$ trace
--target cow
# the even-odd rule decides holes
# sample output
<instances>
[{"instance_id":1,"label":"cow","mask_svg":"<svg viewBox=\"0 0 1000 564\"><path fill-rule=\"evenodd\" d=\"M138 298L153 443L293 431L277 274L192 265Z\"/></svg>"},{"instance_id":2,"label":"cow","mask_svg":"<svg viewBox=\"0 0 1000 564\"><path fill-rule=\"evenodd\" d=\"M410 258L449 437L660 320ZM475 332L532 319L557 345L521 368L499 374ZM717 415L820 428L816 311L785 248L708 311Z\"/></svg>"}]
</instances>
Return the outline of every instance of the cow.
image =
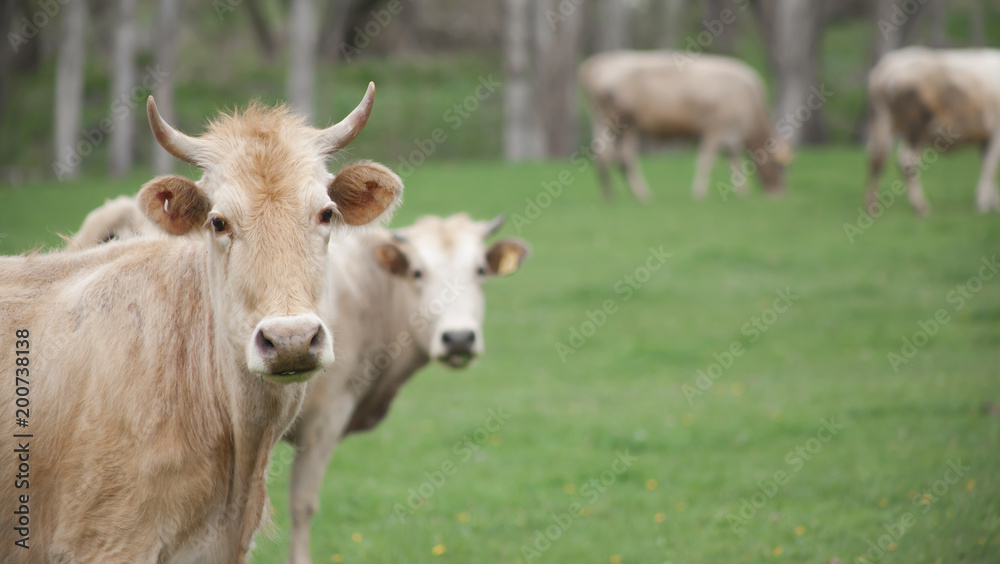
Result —
<instances>
[{"instance_id":1,"label":"cow","mask_svg":"<svg viewBox=\"0 0 1000 564\"><path fill-rule=\"evenodd\" d=\"M82 251L0 257L0 364L18 384L0 387L2 405L24 407L16 428L13 416L0 424L3 451L13 455L0 457L0 493L5 509L0 521L0 542L8 562L191 563L244 563L270 506L265 481L271 450L299 412L309 378L334 361L333 334L323 319L331 314L328 247L331 232L382 220L401 200L402 181L384 166L368 162L346 167L333 177L324 162L360 134L373 108L374 84L370 84L361 104L341 122L325 129L313 129L284 106L268 107L256 103L215 118L201 137L186 136L162 120L151 97L146 108L156 141L174 157L202 168L198 182L172 175L156 177L142 187L137 200L146 217L172 237L131 238Z\"/></svg>"},{"instance_id":2,"label":"cow","mask_svg":"<svg viewBox=\"0 0 1000 564\"><path fill-rule=\"evenodd\" d=\"M774 194L784 191L784 171L791 158L791 149L784 135L779 135L768 115L765 86L759 75L745 63L729 57L665 51L616 51L597 54L580 65L578 76L590 106L593 128L592 148L603 193L606 198L613 197L612 182L608 169L611 162L620 163L633 194L642 202L652 196L638 164L641 134L661 140L701 138L692 190L695 199L706 197L713 161L721 149L728 153L733 179L733 191L745 195L746 187L741 155L746 151L754 162L749 171L757 170L766 192Z\"/></svg>"},{"instance_id":3,"label":"cow","mask_svg":"<svg viewBox=\"0 0 1000 564\"><path fill-rule=\"evenodd\" d=\"M320 486L334 448L346 435L373 429L383 420L399 390L416 372L434 360L452 368L463 368L485 351L482 327L484 308L482 284L491 277L513 275L529 255L529 246L518 238L504 238L487 247L485 240L502 226L503 216L487 222L473 221L467 214L444 217L424 217L411 226L391 232L373 232L334 242L338 251L331 254L338 316L331 328L342 337L337 342L338 363L310 382L301 414L285 438L297 447L290 484L291 544L289 564L310 563L309 540L311 520L318 507Z\"/></svg>"},{"instance_id":4,"label":"cow","mask_svg":"<svg viewBox=\"0 0 1000 564\"><path fill-rule=\"evenodd\" d=\"M919 179L920 170L939 154L962 145L977 145L982 148L983 158L976 198L979 212L1000 211L1000 201L995 178L1000 152L1000 49L978 49L934 50L917 47L910 47L891 52L881 58L869 75L869 100L871 109L868 149L870 164L866 201L869 213L879 213L878 190L879 179L895 138L899 139L898 159L911 205L918 214L925 215L930 212Z\"/></svg>"},{"instance_id":5,"label":"cow","mask_svg":"<svg viewBox=\"0 0 1000 564\"><path fill-rule=\"evenodd\" d=\"M290 497L292 523L290 564L310 563L310 525L319 503L319 490L334 448L346 435L373 429L385 416L400 387L433 359L453 368L463 368L484 351L482 282L491 277L514 274L530 253L528 244L516 238L501 239L487 248L485 241L503 226L503 215L488 222L473 221L464 213L445 218L424 217L411 226L390 232L380 228L331 240L330 273L337 316L327 322L336 335L335 350L338 361L310 380L301 413L284 438L297 447L292 473ZM103 225L93 223L101 218L116 218L111 210L123 211L134 200L122 197L91 213L80 233L97 232L123 238L154 233L142 217L126 212L119 215L136 218L136 223L109 222ZM89 236L85 247L100 243Z\"/></svg>"},{"instance_id":6,"label":"cow","mask_svg":"<svg viewBox=\"0 0 1000 564\"><path fill-rule=\"evenodd\" d=\"M67 250L76 251L88 248L117 239L126 239L134 237L164 235L143 213L135 199L127 196L121 196L115 199L107 201L104 205L88 214L78 232L68 241Z\"/></svg>"}]
</instances>

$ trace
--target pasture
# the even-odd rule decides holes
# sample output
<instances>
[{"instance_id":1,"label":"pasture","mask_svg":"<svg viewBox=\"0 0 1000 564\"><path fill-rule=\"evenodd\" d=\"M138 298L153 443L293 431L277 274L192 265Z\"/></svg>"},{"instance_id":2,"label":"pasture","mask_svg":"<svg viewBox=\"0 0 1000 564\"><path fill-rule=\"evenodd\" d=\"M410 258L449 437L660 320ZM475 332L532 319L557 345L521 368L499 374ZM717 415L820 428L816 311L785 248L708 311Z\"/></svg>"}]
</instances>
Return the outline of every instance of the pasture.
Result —
<instances>
[{"instance_id":1,"label":"pasture","mask_svg":"<svg viewBox=\"0 0 1000 564\"><path fill-rule=\"evenodd\" d=\"M868 161L859 148L802 151L789 171L789 193L775 200L759 194L724 201L714 189L705 203L690 200L693 155L690 150L645 158L642 165L655 195L652 204L639 206L618 182L619 199L610 205L600 200L592 168L564 162L511 166L493 162L427 163L406 178L405 202L393 225L404 225L421 215L465 211L484 219L505 211L511 218L499 236L521 236L532 244L534 253L519 274L487 284L486 355L464 373L432 365L405 388L382 427L347 440L333 456L313 534L314 562L542 562L645 563L796 562L990 563L1000 561L1000 277L980 268L1000 253L1000 217L973 213L979 155L969 150L932 164L923 177L932 215L920 220L902 199L850 241L843 224L857 224ZM55 232L71 232L105 197L136 192L148 173L120 181L92 178L73 183L36 183L0 191L0 253L9 254L60 242ZM274 524L269 535L260 535L253 563L283 562L287 554L289 446L281 444L273 457L271 484ZM567 184L554 200L539 195L561 176ZM720 161L712 185L728 176ZM526 200L547 205L526 212ZM895 166L882 185L898 178Z\"/></svg>"}]
</instances>

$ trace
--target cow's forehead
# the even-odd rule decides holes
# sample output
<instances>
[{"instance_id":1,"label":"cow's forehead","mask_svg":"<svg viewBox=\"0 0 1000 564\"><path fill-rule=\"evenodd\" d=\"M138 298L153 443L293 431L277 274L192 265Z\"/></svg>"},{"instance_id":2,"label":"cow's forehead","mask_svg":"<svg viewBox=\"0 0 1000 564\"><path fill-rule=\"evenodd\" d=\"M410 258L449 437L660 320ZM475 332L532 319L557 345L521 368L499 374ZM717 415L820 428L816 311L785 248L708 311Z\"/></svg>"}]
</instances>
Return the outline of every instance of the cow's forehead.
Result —
<instances>
[{"instance_id":1,"label":"cow's forehead","mask_svg":"<svg viewBox=\"0 0 1000 564\"><path fill-rule=\"evenodd\" d=\"M218 196L223 200L235 200L239 207L252 212L270 204L280 203L286 206L314 206L324 193L320 184L326 178L325 157L314 141L316 130L305 124L303 119L284 106L268 107L255 103L242 110L223 115L211 122L203 139L207 141L206 179L219 185L211 187L219 191Z\"/></svg>"},{"instance_id":2,"label":"cow's forehead","mask_svg":"<svg viewBox=\"0 0 1000 564\"><path fill-rule=\"evenodd\" d=\"M446 264L468 261L479 261L484 251L484 226L463 213L445 218L430 216L421 218L412 226L400 232L416 250L424 260L435 263Z\"/></svg>"}]
</instances>

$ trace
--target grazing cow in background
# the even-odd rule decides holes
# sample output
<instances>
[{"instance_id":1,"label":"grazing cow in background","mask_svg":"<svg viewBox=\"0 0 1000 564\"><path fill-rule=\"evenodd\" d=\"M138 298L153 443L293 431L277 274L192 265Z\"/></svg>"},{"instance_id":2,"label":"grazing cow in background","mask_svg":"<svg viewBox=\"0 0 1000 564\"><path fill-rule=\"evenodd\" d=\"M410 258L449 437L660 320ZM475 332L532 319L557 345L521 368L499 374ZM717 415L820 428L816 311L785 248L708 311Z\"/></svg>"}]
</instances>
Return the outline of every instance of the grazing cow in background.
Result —
<instances>
[{"instance_id":1,"label":"grazing cow in background","mask_svg":"<svg viewBox=\"0 0 1000 564\"><path fill-rule=\"evenodd\" d=\"M334 448L346 434L372 429L384 418L400 387L433 358L452 368L463 368L484 351L482 329L484 309L481 285L488 277L509 275L517 271L530 252L526 243L514 238L503 239L486 248L485 240L502 227L502 216L488 222L472 221L465 213L447 218L425 217L412 226L391 232L381 229L333 239L330 266L336 318L327 320L336 337L335 346L337 362L310 380L301 415L284 438L297 445L290 494L292 524L290 564L310 563L310 525L319 503L319 489ZM123 228L124 237L150 232L141 217L138 224L92 224L90 231L115 234L112 225ZM94 211L87 219L117 217L104 208L120 210L134 199L122 198Z\"/></svg>"},{"instance_id":2,"label":"grazing cow in background","mask_svg":"<svg viewBox=\"0 0 1000 564\"><path fill-rule=\"evenodd\" d=\"M658 139L701 138L692 190L694 197L701 200L707 193L712 165L719 150L728 152L736 192L746 193L745 176L741 170L741 157L745 150L752 158L765 190L771 194L784 190L784 169L791 159L791 149L785 139L777 134L768 114L765 87L759 75L745 63L726 57L665 51L650 52L619 51L598 54L585 61L579 69L579 78L591 106L595 159L603 193L610 198L613 194L608 167L611 162L621 164L632 191L639 200L649 200L650 192L638 165L640 133Z\"/></svg>"},{"instance_id":3,"label":"grazing cow in background","mask_svg":"<svg viewBox=\"0 0 1000 564\"><path fill-rule=\"evenodd\" d=\"M871 111L868 151L871 160L866 202L870 213L876 209L879 178L896 136L900 139L898 158L905 181L910 203L919 214L926 215L929 210L920 183L919 174L925 149L936 155L959 145L979 145L984 153L976 200L979 212L1000 211L1000 201L995 178L1000 152L1000 49L937 50L912 47L887 53L872 70L869 76L869 95Z\"/></svg>"},{"instance_id":4,"label":"grazing cow in background","mask_svg":"<svg viewBox=\"0 0 1000 564\"><path fill-rule=\"evenodd\" d=\"M465 213L446 218L424 217L412 226L389 233L383 230L335 241L330 263L339 317L331 325L338 338L336 348L338 363L310 382L301 415L285 437L298 447L291 478L290 502L292 529L289 564L310 563L309 542L311 519L318 507L320 486L335 446L346 434L370 430L384 418L400 387L432 359L454 368L463 368L484 351L482 328L484 309L482 285L487 278L515 273L529 254L528 244L514 238L502 239L487 247L484 240L501 228L503 217L487 222L472 221Z\"/></svg>"},{"instance_id":5,"label":"grazing cow in background","mask_svg":"<svg viewBox=\"0 0 1000 564\"><path fill-rule=\"evenodd\" d=\"M184 135L162 121L150 97L147 113L157 141L171 154L204 170L198 183L179 176L158 176L143 187L137 199L143 211L160 229L175 237L138 238L83 251L0 258L0 365L19 368L29 400L28 427L15 427L13 416L0 424L3 450L25 455L0 457L0 498L5 499L0 534L5 562L191 563L204 562L244 563L269 507L265 478L271 450L300 410L306 380L333 361L333 336L323 319L333 306L329 280L328 241L337 224L363 225L379 218L398 203L403 188L399 178L383 166L367 163L342 169L335 178L325 168L326 157L347 145L363 129L372 108L375 87L371 84L361 104L343 121L325 130L313 129L285 109L256 105L215 119L201 138ZM15 385L0 387L2 405L15 405ZM26 506L23 520L7 503ZM176 237L196 230L202 237ZM32 437L10 439L27 431ZM13 479L22 470L24 483Z\"/></svg>"}]
</instances>

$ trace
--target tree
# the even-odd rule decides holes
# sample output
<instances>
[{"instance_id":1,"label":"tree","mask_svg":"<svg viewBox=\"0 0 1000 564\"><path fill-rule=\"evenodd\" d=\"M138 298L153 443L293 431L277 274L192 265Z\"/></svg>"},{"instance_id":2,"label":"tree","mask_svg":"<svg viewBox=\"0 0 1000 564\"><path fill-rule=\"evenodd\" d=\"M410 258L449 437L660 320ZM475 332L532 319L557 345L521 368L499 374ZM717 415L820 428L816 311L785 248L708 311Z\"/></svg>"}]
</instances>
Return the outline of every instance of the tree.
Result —
<instances>
[{"instance_id":1,"label":"tree","mask_svg":"<svg viewBox=\"0 0 1000 564\"><path fill-rule=\"evenodd\" d=\"M596 29L597 41L596 47L598 51L605 51L618 50L630 47L629 34L629 22L632 10L629 2L621 0L601 0L597 7L598 11L598 17Z\"/></svg>"},{"instance_id":2,"label":"tree","mask_svg":"<svg viewBox=\"0 0 1000 564\"><path fill-rule=\"evenodd\" d=\"M821 87L818 78L818 61L823 19L822 0L753 0L753 6L761 28L771 66L776 76L777 88L777 119L785 118L791 123L800 123L796 114L809 116L798 127L794 127L790 141L794 144L805 143L820 143L826 138L822 120L822 108L809 108L808 101L813 89Z\"/></svg>"},{"instance_id":3,"label":"tree","mask_svg":"<svg viewBox=\"0 0 1000 564\"><path fill-rule=\"evenodd\" d=\"M357 0L334 0L328 4L318 40L318 48L321 55L329 62L337 61L343 58L348 40L347 22Z\"/></svg>"},{"instance_id":4,"label":"tree","mask_svg":"<svg viewBox=\"0 0 1000 564\"><path fill-rule=\"evenodd\" d=\"M176 68L176 51L180 0L160 0L155 33L155 66L163 71L153 90L159 113L169 123L176 123L174 105L174 76ZM173 170L174 158L153 138L152 143L152 166L156 174L169 174Z\"/></svg>"},{"instance_id":5,"label":"tree","mask_svg":"<svg viewBox=\"0 0 1000 564\"><path fill-rule=\"evenodd\" d=\"M289 23L290 55L288 82L288 98L292 106L300 113L308 118L313 116L313 93L315 82L318 30L314 0L292 0Z\"/></svg>"},{"instance_id":6,"label":"tree","mask_svg":"<svg viewBox=\"0 0 1000 564\"><path fill-rule=\"evenodd\" d=\"M662 49L676 49L681 47L681 33L684 28L683 23L685 15L685 4L684 0L660 0L659 4L660 16L660 20L662 23L662 33L658 36L657 46Z\"/></svg>"},{"instance_id":7,"label":"tree","mask_svg":"<svg viewBox=\"0 0 1000 564\"><path fill-rule=\"evenodd\" d=\"M712 31L715 38L710 50L717 53L732 54L734 50L735 32L735 24L729 23L723 23L720 28L717 24L723 21L723 11L726 10L735 13L734 8L735 4L729 0L703 0L704 16L703 26L707 29L711 29L705 22L716 22L712 27L718 30L718 34Z\"/></svg>"},{"instance_id":8,"label":"tree","mask_svg":"<svg viewBox=\"0 0 1000 564\"><path fill-rule=\"evenodd\" d=\"M583 13L582 6L560 0L535 0L535 90L534 99L538 109L537 119L542 129L544 154L549 157L569 156L578 145L578 102L576 74L582 47Z\"/></svg>"},{"instance_id":9,"label":"tree","mask_svg":"<svg viewBox=\"0 0 1000 564\"><path fill-rule=\"evenodd\" d=\"M532 0L505 0L505 30L504 43L505 65L504 112L504 153L507 160L516 161L542 157L542 135L537 121L532 84L531 52L533 44L531 31L533 22L530 8Z\"/></svg>"},{"instance_id":10,"label":"tree","mask_svg":"<svg viewBox=\"0 0 1000 564\"><path fill-rule=\"evenodd\" d=\"M268 62L273 61L277 51L277 47L272 29L264 15L260 5L259 0L245 0L246 5L254 32L259 44L263 58Z\"/></svg>"},{"instance_id":11,"label":"tree","mask_svg":"<svg viewBox=\"0 0 1000 564\"><path fill-rule=\"evenodd\" d=\"M114 17L115 23L113 45L113 58L110 116L113 126L106 132L110 139L109 172L112 177L121 177L128 173L132 166L133 154L134 115L131 98L131 90L136 86L135 57L135 17L136 0L117 0Z\"/></svg>"},{"instance_id":12,"label":"tree","mask_svg":"<svg viewBox=\"0 0 1000 564\"><path fill-rule=\"evenodd\" d=\"M55 106L54 156L53 169L60 179L75 176L78 171L81 157L77 152L76 143L81 127L81 118L83 98L84 58L84 35L86 20L87 3L83 0L76 0L63 6L61 32L58 38L58 52Z\"/></svg>"}]
</instances>

